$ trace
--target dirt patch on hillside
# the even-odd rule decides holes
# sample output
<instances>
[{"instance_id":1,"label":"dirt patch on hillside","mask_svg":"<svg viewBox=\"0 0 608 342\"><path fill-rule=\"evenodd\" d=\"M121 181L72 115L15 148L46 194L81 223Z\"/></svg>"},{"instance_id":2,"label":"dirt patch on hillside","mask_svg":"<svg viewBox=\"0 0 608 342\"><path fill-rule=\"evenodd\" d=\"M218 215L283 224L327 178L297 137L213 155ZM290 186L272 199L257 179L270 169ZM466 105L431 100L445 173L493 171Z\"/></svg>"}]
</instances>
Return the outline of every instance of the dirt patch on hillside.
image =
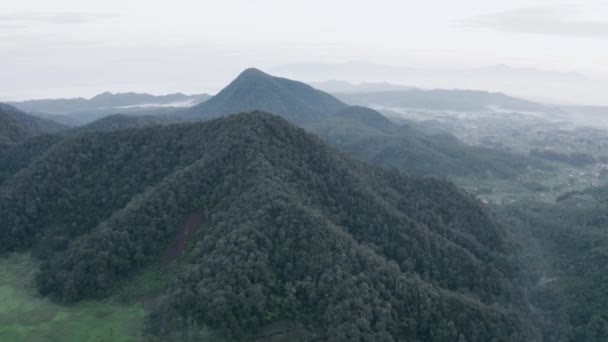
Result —
<instances>
[{"instance_id":1,"label":"dirt patch on hillside","mask_svg":"<svg viewBox=\"0 0 608 342\"><path fill-rule=\"evenodd\" d=\"M197 213L192 213L186 220L182 225L178 231L177 235L175 239L167 249L162 258L163 265L167 265L182 257L186 249L188 241L193 237L195 233L197 228L201 225L202 221L201 215Z\"/></svg>"},{"instance_id":2,"label":"dirt patch on hillside","mask_svg":"<svg viewBox=\"0 0 608 342\"><path fill-rule=\"evenodd\" d=\"M160 301L160 296L147 296L149 297L144 297L141 301L142 306L147 312L151 312L152 311L159 305Z\"/></svg>"}]
</instances>

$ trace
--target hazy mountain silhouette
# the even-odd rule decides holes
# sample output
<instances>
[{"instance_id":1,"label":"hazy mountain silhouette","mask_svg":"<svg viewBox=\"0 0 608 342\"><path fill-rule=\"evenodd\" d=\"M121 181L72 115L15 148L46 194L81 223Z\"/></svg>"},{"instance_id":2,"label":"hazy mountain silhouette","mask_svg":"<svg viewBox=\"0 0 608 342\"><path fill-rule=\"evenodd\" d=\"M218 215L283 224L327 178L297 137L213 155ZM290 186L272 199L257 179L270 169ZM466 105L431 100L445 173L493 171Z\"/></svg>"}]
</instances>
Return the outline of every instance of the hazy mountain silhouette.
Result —
<instances>
[{"instance_id":1,"label":"hazy mountain silhouette","mask_svg":"<svg viewBox=\"0 0 608 342\"><path fill-rule=\"evenodd\" d=\"M303 83L269 75L255 68L251 68L244 71L233 81L215 96L203 103L178 113L179 116L193 120L203 120L238 113L259 110L279 115L295 123L305 123L319 120L346 107L346 105L330 95L315 89L308 85Z\"/></svg>"},{"instance_id":2,"label":"hazy mountain silhouette","mask_svg":"<svg viewBox=\"0 0 608 342\"><path fill-rule=\"evenodd\" d=\"M40 99L14 102L9 103L18 108L27 112L36 112L48 114L70 114L83 111L105 109L122 109L118 107L155 106L172 105L181 103L193 105L207 100L210 96L206 94L196 95L186 95L179 93L159 96L142 93L115 93L105 92L88 99L83 98L61 99Z\"/></svg>"},{"instance_id":3,"label":"hazy mountain silhouette","mask_svg":"<svg viewBox=\"0 0 608 342\"><path fill-rule=\"evenodd\" d=\"M509 96L501 93L495 93L483 91L465 90L447 90L443 89L429 90L413 89L408 91L375 92L340 94L335 94L336 97L347 103L355 105L374 106L380 106L390 108L407 108L433 110L456 111L474 111L507 110L550 113L560 112L560 109L542 104Z\"/></svg>"}]
</instances>

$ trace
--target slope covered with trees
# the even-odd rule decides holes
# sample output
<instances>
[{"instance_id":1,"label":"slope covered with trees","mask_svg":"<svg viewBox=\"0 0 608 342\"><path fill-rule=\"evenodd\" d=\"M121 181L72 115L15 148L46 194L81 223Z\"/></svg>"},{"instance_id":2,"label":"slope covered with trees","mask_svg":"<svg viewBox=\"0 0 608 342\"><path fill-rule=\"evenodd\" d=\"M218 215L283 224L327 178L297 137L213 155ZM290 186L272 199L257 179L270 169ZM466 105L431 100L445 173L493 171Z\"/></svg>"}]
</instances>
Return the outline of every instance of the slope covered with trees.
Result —
<instances>
[{"instance_id":1,"label":"slope covered with trees","mask_svg":"<svg viewBox=\"0 0 608 342\"><path fill-rule=\"evenodd\" d=\"M608 340L608 253L608 187L601 187L578 193L567 194L554 204L526 201L495 208L499 218L511 229L515 237L524 247L532 303L545 312L545 336L546 340L595 341Z\"/></svg>"},{"instance_id":2,"label":"slope covered with trees","mask_svg":"<svg viewBox=\"0 0 608 342\"><path fill-rule=\"evenodd\" d=\"M394 167L409 173L447 177L456 176L476 177L513 178L525 171L528 166L544 167L541 163L533 159L498 150L470 146L447 134L428 134L414 125L406 126L399 126L391 122L376 111L363 107L349 107L332 96L300 82L272 76L255 69L247 69L217 95L202 104L177 113L179 119L194 120L202 120L247 111L260 110L279 115L296 124L320 136L329 143L337 147L353 157L378 165Z\"/></svg>"},{"instance_id":3,"label":"slope covered with trees","mask_svg":"<svg viewBox=\"0 0 608 342\"><path fill-rule=\"evenodd\" d=\"M53 145L62 139L62 135L54 135L47 134L43 135L37 136L28 139L20 143L7 145L2 148L0 146L0 185L4 181L9 178L20 170L27 167L35 158L41 155Z\"/></svg>"},{"instance_id":4,"label":"slope covered with trees","mask_svg":"<svg viewBox=\"0 0 608 342\"><path fill-rule=\"evenodd\" d=\"M161 258L185 221L194 214L201 218L201 225L189 239L178 277L167 287L149 321L149 333L166 340L192 329L211 329L230 339L249 339L261 326L280 319L291 319L313 326L331 341L382 340L496 340L528 341L538 337L528 318L527 301L518 282L521 277L514 244L477 201L445 181L407 177L395 171L387 171L355 162L325 146L319 139L277 117L255 112L207 122L90 133L66 138L0 186L0 246L3 252L30 249L45 259L37 278L40 292L66 302L106 296L119 282L126 281L138 270Z\"/></svg>"},{"instance_id":5,"label":"slope covered with trees","mask_svg":"<svg viewBox=\"0 0 608 342\"><path fill-rule=\"evenodd\" d=\"M349 155L372 164L395 168L412 174L445 177L453 176L510 179L515 179L531 165L540 168L548 168L545 164L538 160L500 150L466 145L453 136L445 133L428 134L412 124L396 125L374 110L364 107L352 106L334 114L322 121L304 126L309 130L317 134L330 144L340 149Z\"/></svg>"},{"instance_id":6,"label":"slope covered with trees","mask_svg":"<svg viewBox=\"0 0 608 342\"><path fill-rule=\"evenodd\" d=\"M18 143L25 140L30 137L46 133L54 133L68 128L60 124L33 116L27 114L11 106L0 103L0 150L5 145Z\"/></svg>"},{"instance_id":7,"label":"slope covered with trees","mask_svg":"<svg viewBox=\"0 0 608 342\"><path fill-rule=\"evenodd\" d=\"M151 115L132 116L120 114L116 114L101 118L88 124L76 128L71 131L73 133L77 133L101 131L112 131L133 128L141 128L156 125L165 125L178 122L176 118L169 116L157 115L159 116Z\"/></svg>"}]
</instances>

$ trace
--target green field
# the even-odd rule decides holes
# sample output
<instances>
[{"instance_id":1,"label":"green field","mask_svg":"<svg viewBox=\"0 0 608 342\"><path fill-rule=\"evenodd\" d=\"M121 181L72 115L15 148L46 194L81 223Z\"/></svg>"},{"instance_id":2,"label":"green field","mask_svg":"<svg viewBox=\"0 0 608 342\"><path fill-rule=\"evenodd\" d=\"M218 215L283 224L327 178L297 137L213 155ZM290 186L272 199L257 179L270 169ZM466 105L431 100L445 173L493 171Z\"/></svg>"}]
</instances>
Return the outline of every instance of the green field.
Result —
<instances>
[{"instance_id":1,"label":"green field","mask_svg":"<svg viewBox=\"0 0 608 342\"><path fill-rule=\"evenodd\" d=\"M140 341L143 321L144 311L140 304L126 305L120 304L114 298L102 301L84 301L71 306L61 306L37 294L33 281L36 264L30 256L25 254L15 254L0 259L0 341L25 341L29 342L46 341L56 341L60 342L81 341L99 342L104 341Z\"/></svg>"}]
</instances>

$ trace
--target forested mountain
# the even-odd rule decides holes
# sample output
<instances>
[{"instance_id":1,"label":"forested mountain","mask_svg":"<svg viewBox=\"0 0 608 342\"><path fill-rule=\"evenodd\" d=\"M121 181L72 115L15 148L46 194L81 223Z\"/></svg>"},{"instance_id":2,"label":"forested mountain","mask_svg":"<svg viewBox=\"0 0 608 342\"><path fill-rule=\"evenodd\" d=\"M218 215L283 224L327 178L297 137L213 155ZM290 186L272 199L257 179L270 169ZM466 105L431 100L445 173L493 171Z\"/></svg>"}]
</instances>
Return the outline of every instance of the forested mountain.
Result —
<instances>
[{"instance_id":1,"label":"forested mountain","mask_svg":"<svg viewBox=\"0 0 608 342\"><path fill-rule=\"evenodd\" d=\"M303 83L272 76L255 69L247 69L217 95L206 102L178 113L179 118L191 120L202 120L234 113L259 109L280 115L314 133L320 135L323 139L352 156L376 165L395 167L408 173L441 176L462 176L514 178L532 164L539 167L544 166L533 159L497 150L469 146L446 134L427 134L413 125L407 126L399 126L391 122L379 113L364 107L349 107L327 94L314 89Z\"/></svg>"},{"instance_id":2,"label":"forested mountain","mask_svg":"<svg viewBox=\"0 0 608 342\"><path fill-rule=\"evenodd\" d=\"M35 136L17 144L11 144L3 146L0 146L0 185L2 183L20 170L28 166L34 158L41 155L53 145L62 139L62 135L51 135L45 134L43 135Z\"/></svg>"},{"instance_id":3,"label":"forested mountain","mask_svg":"<svg viewBox=\"0 0 608 342\"><path fill-rule=\"evenodd\" d=\"M32 116L25 113L9 105L0 103L0 145L14 144L25 140L30 137L46 133L54 133L66 129L67 127L57 123Z\"/></svg>"},{"instance_id":4,"label":"forested mountain","mask_svg":"<svg viewBox=\"0 0 608 342\"><path fill-rule=\"evenodd\" d=\"M53 145L63 140L86 132L107 131L121 130L132 128L139 128L156 125L165 125L178 122L176 118L168 116L140 116L112 115L98 120L83 126L64 130L57 134L49 134L37 135L25 134L15 143L0 145L0 184L18 171L26 167L37 157L45 153ZM8 131L13 133L19 133L18 127L3 126Z\"/></svg>"},{"instance_id":5,"label":"forested mountain","mask_svg":"<svg viewBox=\"0 0 608 342\"><path fill-rule=\"evenodd\" d=\"M233 114L258 110L267 112L282 116L292 122L300 124L313 122L323 118L346 107L347 106L328 94L315 89L303 83L269 75L257 69L251 68L244 71L231 83L219 93L207 101L177 114L183 117L193 120L203 120Z\"/></svg>"},{"instance_id":6,"label":"forested mountain","mask_svg":"<svg viewBox=\"0 0 608 342\"><path fill-rule=\"evenodd\" d=\"M105 296L149 264L159 260L178 274L164 290L160 302L148 319L148 333L162 340L176 340L186 331L204 333L210 329L229 339L248 340L263 326L281 318L301 322L331 341L407 340L468 341L530 341L538 338L519 281L521 274L514 244L476 200L445 181L412 177L355 162L325 146L319 139L275 116L253 112L205 122L81 134L62 140L0 186L0 250L4 252L32 249L44 261L37 279L40 292L66 302Z\"/></svg>"},{"instance_id":7,"label":"forested mountain","mask_svg":"<svg viewBox=\"0 0 608 342\"><path fill-rule=\"evenodd\" d=\"M495 93L483 91L465 90L455 90L439 89L431 90L411 89L413 90L401 91L373 92L353 93L339 93L333 94L338 98L346 103L353 105L373 106L380 106L390 108L408 108L434 110L457 111L486 111L495 108L499 108L507 110L553 113L561 110L538 103L513 97L500 93Z\"/></svg>"},{"instance_id":8,"label":"forested mountain","mask_svg":"<svg viewBox=\"0 0 608 342\"><path fill-rule=\"evenodd\" d=\"M525 201L495 208L499 219L507 225L524 247L532 303L546 313L545 339L552 341L568 340L573 341L608 341L608 249L608 187L604 186L577 193L565 194L554 204Z\"/></svg>"},{"instance_id":9,"label":"forested mountain","mask_svg":"<svg viewBox=\"0 0 608 342\"><path fill-rule=\"evenodd\" d=\"M537 160L499 150L466 145L449 134L427 134L414 125L396 125L377 112L369 108L353 106L339 112L322 121L304 126L309 130L319 135L325 140L353 157L378 165L394 167L412 174L448 177L455 176L514 179L531 165L540 168L548 167Z\"/></svg>"},{"instance_id":10,"label":"forested mountain","mask_svg":"<svg viewBox=\"0 0 608 342\"><path fill-rule=\"evenodd\" d=\"M112 131L131 128L141 128L154 125L164 125L179 122L176 118L168 116L154 116L150 115L136 116L131 116L119 114L115 114L100 119L72 130L73 133L101 131Z\"/></svg>"}]
</instances>

